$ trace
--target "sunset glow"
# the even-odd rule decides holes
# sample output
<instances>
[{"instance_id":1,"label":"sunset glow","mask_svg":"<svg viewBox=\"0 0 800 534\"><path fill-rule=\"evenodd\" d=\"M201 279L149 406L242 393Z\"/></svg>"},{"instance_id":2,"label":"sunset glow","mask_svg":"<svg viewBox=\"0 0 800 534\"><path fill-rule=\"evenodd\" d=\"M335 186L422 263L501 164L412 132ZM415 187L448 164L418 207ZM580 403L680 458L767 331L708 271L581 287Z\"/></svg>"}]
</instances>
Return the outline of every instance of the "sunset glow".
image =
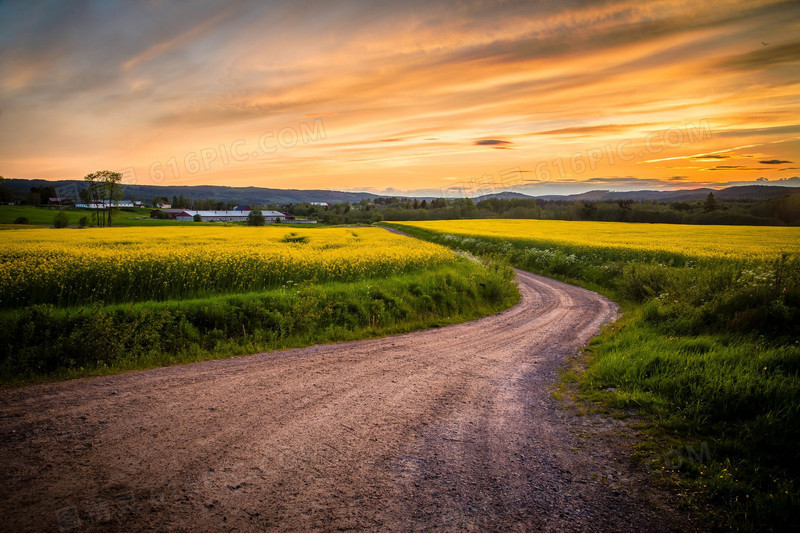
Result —
<instances>
[{"instance_id":1,"label":"sunset glow","mask_svg":"<svg viewBox=\"0 0 800 534\"><path fill-rule=\"evenodd\" d=\"M308 189L319 188L428 195L475 194L499 189L542 194L604 189L621 190L675 188L786 180L800 173L800 2L719 1L715 2L312 2L46 2L0 3L0 175L18 178L77 179L100 168L124 171L128 183L171 185L208 184Z\"/></svg>"}]
</instances>

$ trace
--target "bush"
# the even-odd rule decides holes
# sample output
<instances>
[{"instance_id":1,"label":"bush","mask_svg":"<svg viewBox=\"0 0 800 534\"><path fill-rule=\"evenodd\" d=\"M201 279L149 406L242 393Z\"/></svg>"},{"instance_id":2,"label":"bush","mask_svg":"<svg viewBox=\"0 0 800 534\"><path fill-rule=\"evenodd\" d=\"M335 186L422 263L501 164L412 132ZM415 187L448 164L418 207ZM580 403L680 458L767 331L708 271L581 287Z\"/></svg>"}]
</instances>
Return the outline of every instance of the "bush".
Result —
<instances>
[{"instance_id":1,"label":"bush","mask_svg":"<svg viewBox=\"0 0 800 534\"><path fill-rule=\"evenodd\" d=\"M18 217L14 220L14 224L27 224L29 223L29 219L27 217L21 216L23 217Z\"/></svg>"},{"instance_id":2,"label":"bush","mask_svg":"<svg viewBox=\"0 0 800 534\"><path fill-rule=\"evenodd\" d=\"M79 227L81 228L85 228L88 224L88 220L86 216L84 216L79 219Z\"/></svg>"},{"instance_id":3,"label":"bush","mask_svg":"<svg viewBox=\"0 0 800 534\"><path fill-rule=\"evenodd\" d=\"M202 222L202 216L198 213L193 216L193 221L196 222Z\"/></svg>"},{"instance_id":4,"label":"bush","mask_svg":"<svg viewBox=\"0 0 800 534\"><path fill-rule=\"evenodd\" d=\"M265 218L262 213L260 209L253 209L248 215L247 222L249 226L265 226Z\"/></svg>"},{"instance_id":5,"label":"bush","mask_svg":"<svg viewBox=\"0 0 800 534\"><path fill-rule=\"evenodd\" d=\"M53 224L55 228L65 228L68 226L69 222L67 215L63 211L59 211L55 217Z\"/></svg>"}]
</instances>

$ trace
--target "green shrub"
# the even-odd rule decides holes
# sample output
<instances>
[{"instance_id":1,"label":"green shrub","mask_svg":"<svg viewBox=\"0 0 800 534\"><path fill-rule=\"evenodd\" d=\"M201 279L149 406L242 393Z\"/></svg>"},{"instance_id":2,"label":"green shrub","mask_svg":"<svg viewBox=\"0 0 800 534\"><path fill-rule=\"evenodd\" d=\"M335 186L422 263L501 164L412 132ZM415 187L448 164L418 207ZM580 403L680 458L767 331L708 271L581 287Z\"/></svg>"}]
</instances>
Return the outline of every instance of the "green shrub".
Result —
<instances>
[{"instance_id":1,"label":"green shrub","mask_svg":"<svg viewBox=\"0 0 800 534\"><path fill-rule=\"evenodd\" d=\"M53 225L56 228L65 228L69 225L69 221L67 216L64 211L59 211L54 218Z\"/></svg>"}]
</instances>

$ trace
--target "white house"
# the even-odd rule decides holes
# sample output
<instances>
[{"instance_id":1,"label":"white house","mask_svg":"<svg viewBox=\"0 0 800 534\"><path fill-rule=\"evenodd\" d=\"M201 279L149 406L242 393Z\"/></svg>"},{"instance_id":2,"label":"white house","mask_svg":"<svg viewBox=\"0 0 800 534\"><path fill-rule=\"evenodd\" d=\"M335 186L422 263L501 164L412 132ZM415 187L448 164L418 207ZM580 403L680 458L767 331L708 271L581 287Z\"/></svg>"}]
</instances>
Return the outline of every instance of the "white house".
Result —
<instances>
[{"instance_id":1,"label":"white house","mask_svg":"<svg viewBox=\"0 0 800 534\"><path fill-rule=\"evenodd\" d=\"M78 208L93 209L107 209L109 205L109 200L100 200L92 203L80 203L74 205ZM113 206L118 208L127 207L134 207L134 202L129 200L122 200L118 201L114 201Z\"/></svg>"}]
</instances>

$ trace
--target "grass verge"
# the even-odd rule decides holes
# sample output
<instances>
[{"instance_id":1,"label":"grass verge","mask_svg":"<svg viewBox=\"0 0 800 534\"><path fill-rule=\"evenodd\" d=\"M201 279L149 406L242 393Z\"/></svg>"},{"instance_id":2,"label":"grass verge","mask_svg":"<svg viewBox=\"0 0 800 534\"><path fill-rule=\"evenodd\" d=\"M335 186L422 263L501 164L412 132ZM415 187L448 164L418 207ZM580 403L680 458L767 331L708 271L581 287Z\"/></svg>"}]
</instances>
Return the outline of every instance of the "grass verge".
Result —
<instances>
[{"instance_id":1,"label":"grass verge","mask_svg":"<svg viewBox=\"0 0 800 534\"><path fill-rule=\"evenodd\" d=\"M454 263L417 272L350 283L340 282L283 288L256 293L228 295L189 300L97 305L61 308L50 305L37 305L0 312L0 346L4 349L0 367L0 382L10 385L139 369L322 343L367 338L466 321L497 312L514 304L519 298L513 279L513 270L503 262L480 265L465 259L457 259Z\"/></svg>"},{"instance_id":2,"label":"grass verge","mask_svg":"<svg viewBox=\"0 0 800 534\"><path fill-rule=\"evenodd\" d=\"M611 248L574 247L526 240L444 234L407 225L391 224L405 233L486 257L505 257L514 266L577 284L602 293L621 303L625 314L619 323L592 342L586 357L586 370L574 377L583 397L620 414L633 410L645 416L644 440L640 445L641 457L660 479L680 485L682 494L705 509L709 527L736 530L791 530L800 509L800 356L797 325L800 320L800 258L786 255L770 260L747 261L718 258L695 258L615 250Z\"/></svg>"}]
</instances>

